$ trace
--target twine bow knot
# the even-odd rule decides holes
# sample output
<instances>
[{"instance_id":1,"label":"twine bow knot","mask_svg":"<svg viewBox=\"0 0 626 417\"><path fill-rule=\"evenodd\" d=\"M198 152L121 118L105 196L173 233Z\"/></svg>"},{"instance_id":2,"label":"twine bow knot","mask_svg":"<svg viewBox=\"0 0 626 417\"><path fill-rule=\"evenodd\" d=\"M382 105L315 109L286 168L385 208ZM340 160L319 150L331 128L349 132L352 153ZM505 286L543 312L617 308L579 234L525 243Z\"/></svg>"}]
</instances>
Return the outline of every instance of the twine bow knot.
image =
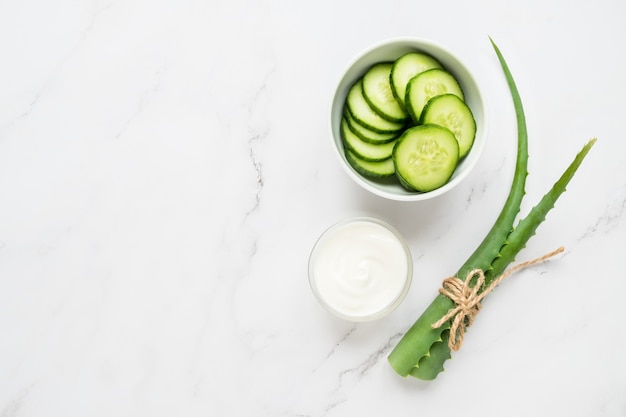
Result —
<instances>
[{"instance_id":1,"label":"twine bow knot","mask_svg":"<svg viewBox=\"0 0 626 417\"><path fill-rule=\"evenodd\" d=\"M481 300L506 278L515 272L522 269L541 262L564 251L565 248L561 247L554 251L535 259L521 263L511 268L492 281L490 285L481 291L485 281L485 275L483 270L479 269L473 269L466 276L465 280L455 277L446 278L443 282L439 292L450 299L455 303L455 307L451 309L442 317L436 322L432 324L432 328L438 328L448 321L452 319L448 344L449 348L453 351L458 351L462 345L466 327L470 327L481 308Z\"/></svg>"}]
</instances>

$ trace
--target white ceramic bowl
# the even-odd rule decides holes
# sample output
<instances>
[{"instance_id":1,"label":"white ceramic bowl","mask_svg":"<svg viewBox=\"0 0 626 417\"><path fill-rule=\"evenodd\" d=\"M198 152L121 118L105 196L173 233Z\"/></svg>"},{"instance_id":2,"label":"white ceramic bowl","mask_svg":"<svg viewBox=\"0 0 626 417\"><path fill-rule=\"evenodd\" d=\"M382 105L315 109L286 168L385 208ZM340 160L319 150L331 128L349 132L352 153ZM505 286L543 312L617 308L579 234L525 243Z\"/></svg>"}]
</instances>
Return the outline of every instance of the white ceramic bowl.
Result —
<instances>
[{"instance_id":1,"label":"white ceramic bowl","mask_svg":"<svg viewBox=\"0 0 626 417\"><path fill-rule=\"evenodd\" d=\"M487 137L487 111L480 88L475 78L465 64L459 60L455 54L447 48L427 39L415 38L394 38L375 44L354 58L345 71L336 88L331 106L331 135L333 149L345 171L356 183L365 189L383 198L400 201L416 201L428 199L444 194L454 188L468 175L479 159L484 147ZM477 125L477 130L474 143L470 152L459 164L449 182L440 188L426 193L412 192L404 188L396 181L383 180L379 181L366 178L354 170L346 160L340 131L340 127L346 96L352 84L368 70L373 64L384 61L393 61L405 53L413 50L422 51L436 58L443 66L447 70L454 75L459 82L464 92L465 100L472 111Z\"/></svg>"}]
</instances>

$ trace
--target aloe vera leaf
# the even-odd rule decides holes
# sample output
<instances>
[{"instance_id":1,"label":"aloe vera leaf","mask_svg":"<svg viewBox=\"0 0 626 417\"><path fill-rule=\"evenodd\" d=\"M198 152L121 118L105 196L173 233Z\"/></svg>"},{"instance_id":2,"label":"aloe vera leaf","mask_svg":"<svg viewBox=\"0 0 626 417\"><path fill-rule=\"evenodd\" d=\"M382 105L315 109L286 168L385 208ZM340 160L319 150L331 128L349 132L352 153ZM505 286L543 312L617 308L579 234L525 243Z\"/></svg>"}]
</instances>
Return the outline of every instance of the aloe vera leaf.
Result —
<instances>
[{"instance_id":1,"label":"aloe vera leaf","mask_svg":"<svg viewBox=\"0 0 626 417\"><path fill-rule=\"evenodd\" d=\"M489 270L494 259L499 256L500 251L513 227L513 223L520 210L522 200L525 193L525 184L527 175L528 149L527 129L524 110L520 95L512 75L506 62L498 47L490 38L492 44L503 70L512 98L516 115L518 135L517 140L517 152L514 176L506 201L499 215L491 229L481 243L459 270L456 276L464 278L471 269L480 268L485 271ZM432 329L431 325L453 308L455 304L448 298L439 294L398 343L387 359L392 367L399 374L406 377L410 372L415 376L424 374L424 379L433 379L443 368L443 362L451 357L447 343L442 347L437 346L440 350L436 356L431 353L431 349L445 337L449 324L437 329Z\"/></svg>"},{"instance_id":2,"label":"aloe vera leaf","mask_svg":"<svg viewBox=\"0 0 626 417\"><path fill-rule=\"evenodd\" d=\"M573 177L582 162L595 143L597 139L593 138L586 143L559 179L553 186L531 210L526 217L522 219L509 235L506 243L502 248L499 257L495 259L490 270L485 273L485 285L489 285L496 277L503 273L509 264L514 261L516 255L525 247L527 242L534 234L539 225L545 220L547 213L551 210L562 193L566 191L566 188L569 182Z\"/></svg>"},{"instance_id":3,"label":"aloe vera leaf","mask_svg":"<svg viewBox=\"0 0 626 417\"><path fill-rule=\"evenodd\" d=\"M443 363L451 357L447 343L442 343L448 336L450 323L446 323L440 329L432 329L431 325L447 312L453 305L451 299L446 303L446 297L438 296L400 341L389 356L389 362L399 375L408 375L427 380L433 379L444 370ZM502 244L497 247L497 253L485 269L487 285L502 273L535 233L536 229L545 219L547 214L553 207L591 148L597 140L593 138L585 145L552 188L517 226L513 229L511 224ZM527 171L525 165L523 172L518 170L520 161L519 153L520 141L526 137L525 128L523 134L518 134L518 154L515 177L509 196L501 213L489 234L456 275L463 278L469 270L476 267L481 268L486 259L487 254L495 248L499 240L497 235L489 236L493 233L502 233L506 224L504 219L511 219L502 213L508 212L506 204L514 204L511 195L514 191L515 180L520 175L525 176L522 185L522 196ZM514 101L519 123L523 109L519 95L503 57L497 47L492 41L494 48L503 67ZM519 212L521 201L515 209L512 221ZM446 304L450 306L444 310Z\"/></svg>"}]
</instances>

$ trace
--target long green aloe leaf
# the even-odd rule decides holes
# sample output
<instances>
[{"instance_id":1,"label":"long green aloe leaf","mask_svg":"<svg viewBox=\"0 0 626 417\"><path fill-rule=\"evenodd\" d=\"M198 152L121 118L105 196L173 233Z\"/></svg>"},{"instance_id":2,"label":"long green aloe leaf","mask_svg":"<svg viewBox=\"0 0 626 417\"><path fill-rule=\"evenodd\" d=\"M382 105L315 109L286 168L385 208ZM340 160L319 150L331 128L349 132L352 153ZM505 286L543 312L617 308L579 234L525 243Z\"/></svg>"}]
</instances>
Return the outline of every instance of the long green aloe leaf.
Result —
<instances>
[{"instance_id":1,"label":"long green aloe leaf","mask_svg":"<svg viewBox=\"0 0 626 417\"><path fill-rule=\"evenodd\" d=\"M528 154L527 147L527 132L522 102L512 75L504 58L496 44L492 41L493 47L497 55L509 87L515 110L518 128L518 140L516 164L514 178L507 199L499 216L483 241L458 271L456 276L464 279L468 272L476 267L485 271L487 283L500 275L533 235L566 187L595 141L589 141L553 187L520 223L514 230L513 223L519 213L522 200L525 193ZM444 362L451 357L450 350L447 344L450 326L449 322L434 330L431 325L437 321L453 307L453 301L439 294L403 337L390 354L388 360L395 371L404 377L409 375L426 380L434 379L443 369Z\"/></svg>"},{"instance_id":2,"label":"long green aloe leaf","mask_svg":"<svg viewBox=\"0 0 626 417\"><path fill-rule=\"evenodd\" d=\"M443 362L451 357L447 342L449 323L437 329L431 329L431 324L437 321L453 306L453 301L439 294L404 336L389 356L390 365L401 375L405 376L409 374L422 379L434 379L443 369ZM512 229L516 217L519 212L522 200L525 193L525 183L527 175L528 147L526 122L521 98L512 75L506 62L497 46L492 42L501 65L512 96L516 115L518 133L517 144L517 153L514 177L507 199L496 221L482 242L455 275L463 278L473 268L489 269L493 260L498 256L500 249L506 241L506 237Z\"/></svg>"}]
</instances>

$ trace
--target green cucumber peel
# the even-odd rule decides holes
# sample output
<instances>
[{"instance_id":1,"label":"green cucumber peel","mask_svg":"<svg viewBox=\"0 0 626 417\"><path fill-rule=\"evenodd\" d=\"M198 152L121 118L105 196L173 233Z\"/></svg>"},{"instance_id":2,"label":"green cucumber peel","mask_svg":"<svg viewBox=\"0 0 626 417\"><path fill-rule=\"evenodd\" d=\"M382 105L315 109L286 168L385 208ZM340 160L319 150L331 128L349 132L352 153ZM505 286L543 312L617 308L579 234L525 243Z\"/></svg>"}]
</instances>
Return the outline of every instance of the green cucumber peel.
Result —
<instances>
[{"instance_id":1,"label":"green cucumber peel","mask_svg":"<svg viewBox=\"0 0 626 417\"><path fill-rule=\"evenodd\" d=\"M482 242L461 267L455 276L465 280L467 273L476 268L481 269L485 272L485 288L504 271L535 233L537 228L545 219L547 214L554 206L591 148L595 144L596 138L587 142L551 189L514 228L513 224L520 211L522 200L525 194L525 186L527 174L528 145L526 124L522 101L512 75L504 58L496 44L489 38L503 70L511 95L515 110L518 133L516 162L514 176L508 196L502 209L494 224ZM454 302L440 293L405 334L389 355L388 360L393 369L401 376L411 376L425 380L434 380L444 369L444 362L452 357L447 341L449 336L450 322L444 323L441 327L432 329L432 325L454 307Z\"/></svg>"}]
</instances>

